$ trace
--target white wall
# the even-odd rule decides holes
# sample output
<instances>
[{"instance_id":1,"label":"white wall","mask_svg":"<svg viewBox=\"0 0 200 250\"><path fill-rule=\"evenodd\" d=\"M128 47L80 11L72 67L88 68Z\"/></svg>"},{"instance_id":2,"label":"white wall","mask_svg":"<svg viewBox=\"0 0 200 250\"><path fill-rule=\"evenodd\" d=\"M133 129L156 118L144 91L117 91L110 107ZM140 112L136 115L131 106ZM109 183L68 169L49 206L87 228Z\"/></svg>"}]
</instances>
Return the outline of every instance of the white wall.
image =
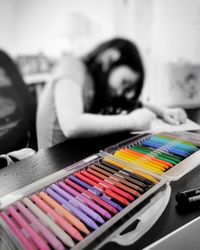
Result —
<instances>
[{"instance_id":1,"label":"white wall","mask_svg":"<svg viewBox=\"0 0 200 250\"><path fill-rule=\"evenodd\" d=\"M179 59L186 59L195 62L199 62L200 56L200 47L198 46L199 42L196 37L199 36L200 20L200 5L198 0L169 0L165 1L155 0L154 5L155 10L154 15L155 20L154 25L154 32L153 36L154 40L154 45L157 49L156 50L157 55L164 58L167 61L171 60L173 61Z\"/></svg>"},{"instance_id":2,"label":"white wall","mask_svg":"<svg viewBox=\"0 0 200 250\"><path fill-rule=\"evenodd\" d=\"M11 52L10 49L15 47L15 43L13 40L13 39L15 35L14 21L16 20L15 5L16 4L15 0L1 0L0 3L0 49L3 49L9 51L7 52Z\"/></svg>"},{"instance_id":3,"label":"white wall","mask_svg":"<svg viewBox=\"0 0 200 250\"><path fill-rule=\"evenodd\" d=\"M6 17L14 27L15 31L12 36L12 42L7 46L9 50L11 50L13 54L24 53L34 53L39 51L43 51L49 54L57 54L65 46L61 35L64 30L64 26L65 16L72 11L80 12L92 21L92 35L89 39L95 42L100 39L106 39L114 34L113 9L113 0L102 0L100 1L88 0L19 0L9 0L11 7L15 6L14 15L15 18ZM3 6L2 10L7 14L9 10L8 6Z\"/></svg>"},{"instance_id":4,"label":"white wall","mask_svg":"<svg viewBox=\"0 0 200 250\"><path fill-rule=\"evenodd\" d=\"M200 0L168 0L166 1L154 0L153 27L152 37L153 41L152 43L151 80L149 85L150 89L151 99L167 105L176 104L176 95L173 100L170 97L174 90L170 86L169 82L168 65L174 63L178 65L181 63L196 64L200 64L200 48L199 44L200 32Z\"/></svg>"}]
</instances>

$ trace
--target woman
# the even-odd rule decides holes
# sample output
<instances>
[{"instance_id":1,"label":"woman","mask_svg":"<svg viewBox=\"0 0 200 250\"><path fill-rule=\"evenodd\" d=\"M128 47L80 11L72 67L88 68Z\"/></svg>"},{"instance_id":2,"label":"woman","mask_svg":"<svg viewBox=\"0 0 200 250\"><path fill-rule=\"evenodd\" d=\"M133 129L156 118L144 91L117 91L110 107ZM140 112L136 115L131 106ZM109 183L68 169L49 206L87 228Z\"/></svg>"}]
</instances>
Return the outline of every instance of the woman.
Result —
<instances>
[{"instance_id":1,"label":"woman","mask_svg":"<svg viewBox=\"0 0 200 250\"><path fill-rule=\"evenodd\" d=\"M186 113L181 109L172 109L157 107L150 105L142 105L138 100L143 86L144 76L144 71L143 66L138 49L133 43L124 39L112 39L100 45L85 58L82 60L77 59L70 56L66 58L56 66L53 72L51 81L46 85L41 97L38 109L37 123L38 141L39 148L46 148L61 142L68 138L78 138L99 136L118 132L139 130L148 128L151 122L157 115L172 124L183 123L186 119Z\"/></svg>"}]
</instances>

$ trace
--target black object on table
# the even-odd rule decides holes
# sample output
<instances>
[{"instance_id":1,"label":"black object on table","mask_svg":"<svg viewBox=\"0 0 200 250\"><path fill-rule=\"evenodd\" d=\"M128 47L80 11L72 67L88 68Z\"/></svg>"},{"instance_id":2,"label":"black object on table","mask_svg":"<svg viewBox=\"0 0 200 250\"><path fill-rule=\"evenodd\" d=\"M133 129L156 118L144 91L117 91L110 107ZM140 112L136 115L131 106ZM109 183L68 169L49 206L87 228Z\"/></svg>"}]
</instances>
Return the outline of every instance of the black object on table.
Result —
<instances>
[{"instance_id":1,"label":"black object on table","mask_svg":"<svg viewBox=\"0 0 200 250\"><path fill-rule=\"evenodd\" d=\"M130 134L116 134L93 139L85 139L69 140L46 150L41 150L35 155L14 164L13 166L0 169L0 198L16 190L36 181L68 166L92 154L97 153L101 150L106 148L130 137ZM196 166L196 168L177 181L171 183L172 192L170 200L164 212L159 219L150 230L133 245L126 247L122 247L113 243L106 244L102 249L110 249L108 250L117 249L141 249L169 233L197 217L200 216L200 205L189 208L182 208L178 206L175 197L176 193L182 190L190 189L192 187L199 186L200 182L200 168Z\"/></svg>"}]
</instances>

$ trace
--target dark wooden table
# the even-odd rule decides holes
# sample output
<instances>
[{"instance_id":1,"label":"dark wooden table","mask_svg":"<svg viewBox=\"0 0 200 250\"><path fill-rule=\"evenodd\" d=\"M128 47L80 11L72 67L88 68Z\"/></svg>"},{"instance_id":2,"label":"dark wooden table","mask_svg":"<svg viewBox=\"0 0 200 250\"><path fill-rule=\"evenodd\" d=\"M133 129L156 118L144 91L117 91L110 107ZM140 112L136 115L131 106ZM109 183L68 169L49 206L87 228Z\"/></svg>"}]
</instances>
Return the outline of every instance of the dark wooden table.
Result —
<instances>
[{"instance_id":1,"label":"dark wooden table","mask_svg":"<svg viewBox=\"0 0 200 250\"><path fill-rule=\"evenodd\" d=\"M94 139L70 140L46 150L41 150L33 156L16 163L13 166L0 169L0 198L7 194L38 180L74 163L92 154L96 153L105 148L130 137L130 134L118 134ZM160 238L188 222L200 215L200 205L183 209L178 208L176 203L175 196L177 192L183 190L198 186L200 186L200 168L196 166L196 168L176 182L171 182L172 192L171 197L168 205L163 214L151 229L139 240L133 245L125 248L128 249L141 249ZM108 243L103 249L122 249L124 248L114 244Z\"/></svg>"}]
</instances>

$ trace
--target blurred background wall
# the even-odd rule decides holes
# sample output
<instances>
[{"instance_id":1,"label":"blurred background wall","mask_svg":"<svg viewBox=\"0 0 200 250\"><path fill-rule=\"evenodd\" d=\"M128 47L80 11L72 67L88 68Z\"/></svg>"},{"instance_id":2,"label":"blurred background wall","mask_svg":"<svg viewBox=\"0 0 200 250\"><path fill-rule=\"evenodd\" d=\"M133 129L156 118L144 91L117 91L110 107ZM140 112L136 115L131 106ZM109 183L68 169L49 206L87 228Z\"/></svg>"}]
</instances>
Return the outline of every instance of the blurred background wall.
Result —
<instances>
[{"instance_id":1,"label":"blurred background wall","mask_svg":"<svg viewBox=\"0 0 200 250\"><path fill-rule=\"evenodd\" d=\"M89 45L92 41L97 42L111 36L115 35L114 8L113 10L114 0L103 0L99 1L87 0L27 0L0 0L0 10L2 22L0 23L0 27L3 32L0 36L5 38L0 41L1 47L4 47L16 55L20 53L36 53L40 51L53 55L57 55L63 49L69 49L68 40L74 40L82 38L86 38Z\"/></svg>"},{"instance_id":2,"label":"blurred background wall","mask_svg":"<svg viewBox=\"0 0 200 250\"><path fill-rule=\"evenodd\" d=\"M178 105L190 109L198 109L200 105L200 48L199 44L200 36L200 0L94 0L0 0L0 48L4 49L14 57L17 58L24 55L43 55L55 58L62 56L63 53L73 53L81 56L100 42L115 36L122 36L130 39L137 44L142 54L146 70L145 88L143 94L143 98L148 101L166 104L170 106ZM183 87L187 84L188 78L190 84L197 94L187 96L188 89Z\"/></svg>"}]
</instances>

